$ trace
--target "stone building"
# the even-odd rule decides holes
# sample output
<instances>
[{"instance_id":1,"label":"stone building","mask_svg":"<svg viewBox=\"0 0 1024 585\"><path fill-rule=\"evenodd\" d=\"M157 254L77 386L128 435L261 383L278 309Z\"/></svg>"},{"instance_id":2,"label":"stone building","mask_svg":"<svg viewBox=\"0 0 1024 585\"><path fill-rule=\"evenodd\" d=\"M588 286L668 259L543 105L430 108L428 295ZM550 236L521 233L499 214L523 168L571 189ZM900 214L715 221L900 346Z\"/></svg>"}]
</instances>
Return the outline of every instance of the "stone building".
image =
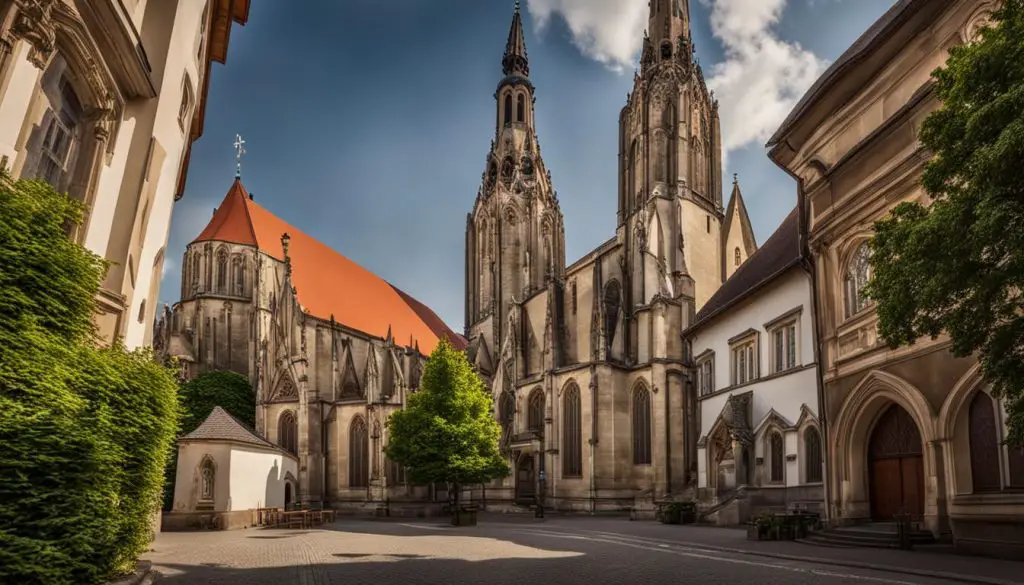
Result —
<instances>
[{"instance_id":1,"label":"stone building","mask_svg":"<svg viewBox=\"0 0 1024 585\"><path fill-rule=\"evenodd\" d=\"M360 506L367 502L421 500L429 496L428 489L407 487L402 469L384 460L383 447L387 442L386 419L391 412L404 406L407 394L417 389L423 361L442 338L463 349L466 341L451 331L428 307L277 217L254 201L237 178L204 230L187 247L182 261L181 298L158 322L155 346L160 355L179 359L185 378L193 378L208 370L231 370L248 377L256 392L256 433L298 458L294 501L324 503L337 507Z\"/></svg>"},{"instance_id":2,"label":"stone building","mask_svg":"<svg viewBox=\"0 0 1024 585\"><path fill-rule=\"evenodd\" d=\"M97 329L108 342L118 336L130 347L150 344L173 202L182 195L191 144L202 134L205 98L209 89L211 62L225 62L232 23L245 24L249 11L249 0L0 0L0 164L17 178L42 179L86 205L85 221L69 235L112 263L98 296Z\"/></svg>"},{"instance_id":3,"label":"stone building","mask_svg":"<svg viewBox=\"0 0 1024 585\"><path fill-rule=\"evenodd\" d=\"M756 250L743 202L735 197L727 217L722 206L721 143L717 102L711 97L693 53L688 2L678 0L651 1L649 28L633 90L620 114L618 220L614 237L566 267L563 219L551 178L542 158L535 125L535 98L519 10L514 13L496 93L495 134L466 230L466 327L470 358L491 383L513 476L486 488L487 502L532 503L539 494L555 508L594 510L630 506L638 496L661 497L691 488L695 475L696 432L692 389L688 385L682 332L733 269Z\"/></svg>"},{"instance_id":4,"label":"stone building","mask_svg":"<svg viewBox=\"0 0 1024 585\"><path fill-rule=\"evenodd\" d=\"M818 375L814 345L810 274L800 253L798 215L795 208L770 238L728 279L697 315L695 323L684 333L694 355L700 437L697 445L698 499L718 510L716 520L721 524L737 524L762 511L781 511L796 507L823 512L824 448L819 422Z\"/></svg>"},{"instance_id":5,"label":"stone building","mask_svg":"<svg viewBox=\"0 0 1024 585\"><path fill-rule=\"evenodd\" d=\"M861 290L869 275L867 242L874 222L902 201L930 202L919 181L929 155L917 139L923 120L940 106L930 73L947 61L949 48L973 40L997 4L980 0L900 0L855 43L810 90L770 141L771 158L798 181L801 237L814 266L813 300L824 388L823 413L829 464L826 492L832 518L847 522L867 520L888 521L905 511L939 537L951 533L959 548L1020 558L1024 546L1024 451L1004 446L1005 406L993 398L981 380L976 359L952 357L948 337L918 340L915 345L891 350L878 337L876 312Z\"/></svg>"}]
</instances>

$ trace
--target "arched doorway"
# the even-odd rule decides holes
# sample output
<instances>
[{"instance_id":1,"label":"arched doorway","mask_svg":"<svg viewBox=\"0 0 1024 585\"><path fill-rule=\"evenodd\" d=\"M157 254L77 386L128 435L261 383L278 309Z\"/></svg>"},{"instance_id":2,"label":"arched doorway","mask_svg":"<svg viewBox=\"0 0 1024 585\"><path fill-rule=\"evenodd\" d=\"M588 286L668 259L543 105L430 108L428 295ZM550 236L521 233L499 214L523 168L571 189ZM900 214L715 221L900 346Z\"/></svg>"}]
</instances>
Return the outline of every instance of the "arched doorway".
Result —
<instances>
[{"instance_id":1,"label":"arched doorway","mask_svg":"<svg viewBox=\"0 0 1024 585\"><path fill-rule=\"evenodd\" d=\"M890 405L878 420L871 434L868 452L872 519L880 521L892 521L895 515L904 512L910 513L915 519L923 516L924 486L923 447L920 431L910 414L898 405Z\"/></svg>"},{"instance_id":2,"label":"arched doorway","mask_svg":"<svg viewBox=\"0 0 1024 585\"><path fill-rule=\"evenodd\" d=\"M285 510L289 509L292 502L292 488L290 482L286 481L284 487L284 498Z\"/></svg>"},{"instance_id":3,"label":"arched doorway","mask_svg":"<svg viewBox=\"0 0 1024 585\"><path fill-rule=\"evenodd\" d=\"M536 493L536 483L534 458L532 454L524 454L519 460L517 465L516 482L516 498L517 502L528 504L533 504Z\"/></svg>"}]
</instances>

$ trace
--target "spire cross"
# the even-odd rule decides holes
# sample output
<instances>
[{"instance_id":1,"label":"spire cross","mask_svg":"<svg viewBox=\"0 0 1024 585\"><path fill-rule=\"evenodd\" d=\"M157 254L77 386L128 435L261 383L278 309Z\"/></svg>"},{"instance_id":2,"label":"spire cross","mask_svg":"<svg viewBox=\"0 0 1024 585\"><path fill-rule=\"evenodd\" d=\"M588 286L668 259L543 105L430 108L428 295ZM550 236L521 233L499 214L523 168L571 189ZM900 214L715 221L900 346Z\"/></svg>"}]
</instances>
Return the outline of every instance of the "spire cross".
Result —
<instances>
[{"instance_id":1,"label":"spire cross","mask_svg":"<svg viewBox=\"0 0 1024 585\"><path fill-rule=\"evenodd\" d=\"M520 0L515 0L514 7L515 11L518 12L520 11Z\"/></svg>"},{"instance_id":2,"label":"spire cross","mask_svg":"<svg viewBox=\"0 0 1024 585\"><path fill-rule=\"evenodd\" d=\"M734 173L734 184L737 184L738 182L738 173Z\"/></svg>"},{"instance_id":3,"label":"spire cross","mask_svg":"<svg viewBox=\"0 0 1024 585\"><path fill-rule=\"evenodd\" d=\"M239 134L236 134L236 138L233 145L236 151L236 178L241 178L241 161L242 157L246 152L244 146L246 142Z\"/></svg>"}]
</instances>

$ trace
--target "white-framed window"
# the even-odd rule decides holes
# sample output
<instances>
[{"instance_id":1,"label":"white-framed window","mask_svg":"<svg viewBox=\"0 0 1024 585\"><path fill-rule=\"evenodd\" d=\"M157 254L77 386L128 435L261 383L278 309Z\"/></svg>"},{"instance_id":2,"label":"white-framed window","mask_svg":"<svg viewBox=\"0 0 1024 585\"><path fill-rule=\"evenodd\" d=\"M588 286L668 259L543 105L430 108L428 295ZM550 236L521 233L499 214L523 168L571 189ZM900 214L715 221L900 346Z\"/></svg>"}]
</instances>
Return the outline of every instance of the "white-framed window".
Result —
<instances>
[{"instance_id":1,"label":"white-framed window","mask_svg":"<svg viewBox=\"0 0 1024 585\"><path fill-rule=\"evenodd\" d=\"M757 334L753 333L731 343L731 368L733 385L739 385L747 383L757 378L758 374Z\"/></svg>"},{"instance_id":2,"label":"white-framed window","mask_svg":"<svg viewBox=\"0 0 1024 585\"><path fill-rule=\"evenodd\" d=\"M714 355L712 353L698 359L696 363L698 396L704 396L709 395L715 391L714 378Z\"/></svg>"},{"instance_id":3,"label":"white-framed window","mask_svg":"<svg viewBox=\"0 0 1024 585\"><path fill-rule=\"evenodd\" d=\"M799 363L797 338L798 326L797 320L793 319L778 325L769 332L772 340L771 353L772 372L777 373L786 371L797 367Z\"/></svg>"}]
</instances>

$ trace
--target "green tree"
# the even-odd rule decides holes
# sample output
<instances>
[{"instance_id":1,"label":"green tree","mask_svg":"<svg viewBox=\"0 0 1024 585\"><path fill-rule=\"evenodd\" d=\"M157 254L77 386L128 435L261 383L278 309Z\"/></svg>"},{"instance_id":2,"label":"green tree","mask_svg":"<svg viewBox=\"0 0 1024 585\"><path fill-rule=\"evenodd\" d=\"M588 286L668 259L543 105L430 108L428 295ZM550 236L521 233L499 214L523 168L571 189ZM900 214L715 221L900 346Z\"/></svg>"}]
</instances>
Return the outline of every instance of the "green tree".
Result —
<instances>
[{"instance_id":1,"label":"green tree","mask_svg":"<svg viewBox=\"0 0 1024 585\"><path fill-rule=\"evenodd\" d=\"M210 371L202 374L196 378L183 384L179 392L179 401L182 409L181 434L186 434L196 429L209 415L215 406L220 406L232 415L252 428L255 426L255 394L248 380L242 375L228 371Z\"/></svg>"},{"instance_id":2,"label":"green tree","mask_svg":"<svg viewBox=\"0 0 1024 585\"><path fill-rule=\"evenodd\" d=\"M410 480L417 484L445 482L452 486L457 499L462 485L483 483L509 475L509 469L500 451L501 428L493 416L493 400L484 383L474 370L464 354L442 339L426 363L419 390L410 396L406 408L392 414L387 423L390 436L385 452L389 459L405 467Z\"/></svg>"},{"instance_id":3,"label":"green tree","mask_svg":"<svg viewBox=\"0 0 1024 585\"><path fill-rule=\"evenodd\" d=\"M926 119L919 138L935 156L926 164L921 184L933 200L930 206L902 202L889 216L875 224L876 233L870 244L872 277L865 293L877 302L880 334L892 348L912 344L922 336L936 337L945 332L952 338L952 352L959 357L977 355L984 379L1006 403L1010 414L1008 442L1024 446L1024 174L1020 171L1024 155L1024 0L1008 0L994 15L993 26L983 30L977 42L952 49L947 64L933 73L936 94L943 105Z\"/></svg>"},{"instance_id":4,"label":"green tree","mask_svg":"<svg viewBox=\"0 0 1024 585\"><path fill-rule=\"evenodd\" d=\"M93 323L95 296L106 270L105 261L68 239L66 229L81 221L83 206L37 181L12 181L0 172L0 583L93 584L134 568L135 559L146 550L151 538L151 521L159 498L163 470L177 424L177 385L173 372L155 363L148 351L127 352L119 345L103 349L95 347Z\"/></svg>"}]
</instances>

